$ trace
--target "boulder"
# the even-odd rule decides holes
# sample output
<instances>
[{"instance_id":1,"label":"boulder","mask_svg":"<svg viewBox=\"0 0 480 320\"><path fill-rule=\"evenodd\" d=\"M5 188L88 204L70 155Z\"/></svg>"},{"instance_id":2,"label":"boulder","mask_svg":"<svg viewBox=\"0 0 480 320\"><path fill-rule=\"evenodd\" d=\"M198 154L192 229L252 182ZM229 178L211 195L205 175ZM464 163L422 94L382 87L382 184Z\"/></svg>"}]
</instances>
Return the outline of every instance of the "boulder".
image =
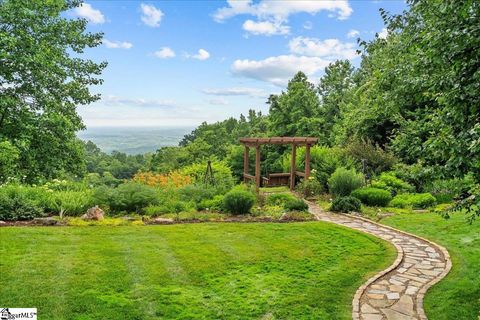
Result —
<instances>
[{"instance_id":1,"label":"boulder","mask_svg":"<svg viewBox=\"0 0 480 320\"><path fill-rule=\"evenodd\" d=\"M85 220L103 220L104 218L104 211L97 206L96 206L87 210L87 211L81 218Z\"/></svg>"},{"instance_id":2,"label":"boulder","mask_svg":"<svg viewBox=\"0 0 480 320\"><path fill-rule=\"evenodd\" d=\"M52 217L43 217L41 218L34 218L33 223L33 224L38 225L49 226L58 224L58 221Z\"/></svg>"}]
</instances>

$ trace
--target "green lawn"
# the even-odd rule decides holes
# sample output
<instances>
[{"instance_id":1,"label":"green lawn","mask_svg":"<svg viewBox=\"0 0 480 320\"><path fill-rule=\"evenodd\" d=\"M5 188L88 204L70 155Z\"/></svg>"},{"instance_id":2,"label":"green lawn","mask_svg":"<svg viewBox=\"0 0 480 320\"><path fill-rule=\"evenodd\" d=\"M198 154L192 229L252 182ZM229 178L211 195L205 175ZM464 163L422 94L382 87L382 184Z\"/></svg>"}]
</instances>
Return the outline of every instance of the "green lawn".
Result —
<instances>
[{"instance_id":1,"label":"green lawn","mask_svg":"<svg viewBox=\"0 0 480 320\"><path fill-rule=\"evenodd\" d=\"M17 307L37 307L41 319L351 319L351 300L356 290L369 276L391 264L396 255L392 246L373 237L344 228L321 222L283 224L265 223L238 224L234 223L214 224L194 224L158 226L88 227L0 227L0 269L1 279L0 302L2 306Z\"/></svg>"},{"instance_id":2,"label":"green lawn","mask_svg":"<svg viewBox=\"0 0 480 320\"><path fill-rule=\"evenodd\" d=\"M425 237L442 245L447 248L452 258L453 268L447 277L429 290L426 296L425 305L426 312L429 319L439 320L464 319L480 319L480 221L476 221L472 225L466 224L464 214L454 214L450 220L445 220L437 214L431 213L418 214L399 214L383 219L381 222L394 227Z\"/></svg>"}]
</instances>

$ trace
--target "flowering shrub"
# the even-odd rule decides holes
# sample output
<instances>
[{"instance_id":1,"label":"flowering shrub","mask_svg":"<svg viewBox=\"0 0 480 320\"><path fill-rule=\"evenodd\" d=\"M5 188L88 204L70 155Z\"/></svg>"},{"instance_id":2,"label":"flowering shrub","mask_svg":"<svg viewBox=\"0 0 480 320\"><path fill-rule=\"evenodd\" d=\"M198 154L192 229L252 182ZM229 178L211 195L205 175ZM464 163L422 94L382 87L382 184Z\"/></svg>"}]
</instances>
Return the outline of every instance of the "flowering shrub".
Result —
<instances>
[{"instance_id":1,"label":"flowering shrub","mask_svg":"<svg viewBox=\"0 0 480 320\"><path fill-rule=\"evenodd\" d=\"M191 184L192 180L190 176L182 174L175 171L168 174L161 174L150 172L142 172L135 174L132 180L136 182L145 184L149 186L156 186L164 188L171 186L177 187L182 187Z\"/></svg>"}]
</instances>

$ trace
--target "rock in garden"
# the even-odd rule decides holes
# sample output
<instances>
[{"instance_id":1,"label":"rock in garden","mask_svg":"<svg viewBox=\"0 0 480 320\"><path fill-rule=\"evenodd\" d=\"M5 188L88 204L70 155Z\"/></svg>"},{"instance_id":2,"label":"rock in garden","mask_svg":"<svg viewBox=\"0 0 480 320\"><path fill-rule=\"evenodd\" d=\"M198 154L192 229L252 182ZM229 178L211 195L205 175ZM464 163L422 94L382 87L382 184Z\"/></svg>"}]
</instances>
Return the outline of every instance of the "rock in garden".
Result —
<instances>
[{"instance_id":1,"label":"rock in garden","mask_svg":"<svg viewBox=\"0 0 480 320\"><path fill-rule=\"evenodd\" d=\"M87 210L86 214L84 214L81 218L85 220L103 220L104 216L104 211L97 206L96 206Z\"/></svg>"},{"instance_id":2,"label":"rock in garden","mask_svg":"<svg viewBox=\"0 0 480 320\"><path fill-rule=\"evenodd\" d=\"M48 226L53 225L55 225L59 222L52 217L45 217L43 218L34 218L33 223L33 224L40 225Z\"/></svg>"},{"instance_id":3,"label":"rock in garden","mask_svg":"<svg viewBox=\"0 0 480 320\"><path fill-rule=\"evenodd\" d=\"M158 217L153 220L153 223L158 224L167 224L172 223L175 221L172 219L168 218L164 218Z\"/></svg>"}]
</instances>

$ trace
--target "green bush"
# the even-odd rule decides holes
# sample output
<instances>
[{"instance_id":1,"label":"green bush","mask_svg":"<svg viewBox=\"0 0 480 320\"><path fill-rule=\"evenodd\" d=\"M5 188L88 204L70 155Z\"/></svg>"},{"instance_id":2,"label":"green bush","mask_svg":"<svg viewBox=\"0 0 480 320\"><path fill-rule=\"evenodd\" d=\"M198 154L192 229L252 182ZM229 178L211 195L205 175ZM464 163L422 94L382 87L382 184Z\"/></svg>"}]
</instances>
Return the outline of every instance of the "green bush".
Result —
<instances>
[{"instance_id":1,"label":"green bush","mask_svg":"<svg viewBox=\"0 0 480 320\"><path fill-rule=\"evenodd\" d=\"M308 211L308 206L302 199L294 198L295 199L291 199L286 202L285 201L284 208L288 211Z\"/></svg>"},{"instance_id":2,"label":"green bush","mask_svg":"<svg viewBox=\"0 0 480 320\"><path fill-rule=\"evenodd\" d=\"M171 200L158 205L150 205L143 209L145 215L150 216L156 216L166 214L178 214L187 210L187 205L183 202L176 200Z\"/></svg>"},{"instance_id":3,"label":"green bush","mask_svg":"<svg viewBox=\"0 0 480 320\"><path fill-rule=\"evenodd\" d=\"M234 188L224 196L223 203L223 208L228 212L235 214L246 214L250 211L254 204L256 198L254 194L244 188Z\"/></svg>"},{"instance_id":4,"label":"green bush","mask_svg":"<svg viewBox=\"0 0 480 320\"><path fill-rule=\"evenodd\" d=\"M409 207L417 209L422 209L435 205L436 201L435 197L429 193L413 193L409 194L408 193L404 194L400 194L394 197L390 204L390 205L394 207L405 208Z\"/></svg>"},{"instance_id":5,"label":"green bush","mask_svg":"<svg viewBox=\"0 0 480 320\"><path fill-rule=\"evenodd\" d=\"M361 187L364 183L364 178L362 174L357 172L353 169L349 170L345 168L337 168L328 181L329 189L332 195L337 196L346 196L350 195L352 191Z\"/></svg>"},{"instance_id":6,"label":"green bush","mask_svg":"<svg viewBox=\"0 0 480 320\"><path fill-rule=\"evenodd\" d=\"M200 184L196 185L187 185L179 189L178 190L179 196L182 201L187 202L192 202L198 204L205 200L209 200L219 193L217 189L213 187Z\"/></svg>"},{"instance_id":7,"label":"green bush","mask_svg":"<svg viewBox=\"0 0 480 320\"><path fill-rule=\"evenodd\" d=\"M296 197L289 193L273 193L275 194L268 195L265 201L267 205L274 206L284 206L285 203L289 201L297 199L296 198Z\"/></svg>"},{"instance_id":8,"label":"green bush","mask_svg":"<svg viewBox=\"0 0 480 320\"><path fill-rule=\"evenodd\" d=\"M27 187L13 185L9 186L0 187L0 220L12 221L21 220L30 220L34 218L44 216L44 211L40 202L39 199L32 197L32 193L29 193L28 187Z\"/></svg>"},{"instance_id":9,"label":"green bush","mask_svg":"<svg viewBox=\"0 0 480 320\"><path fill-rule=\"evenodd\" d=\"M360 200L363 204L371 206L379 206L383 207L388 205L388 203L393 199L389 191L381 189L370 187L366 188L361 188L353 191L351 195L356 198Z\"/></svg>"},{"instance_id":10,"label":"green bush","mask_svg":"<svg viewBox=\"0 0 480 320\"><path fill-rule=\"evenodd\" d=\"M462 198L462 196L467 194L474 184L474 180L472 175L467 175L461 179L456 178L447 180L435 180L427 184L424 188L425 191L430 193L436 198L438 203L448 203L452 201L457 198Z\"/></svg>"},{"instance_id":11,"label":"green bush","mask_svg":"<svg viewBox=\"0 0 480 320\"><path fill-rule=\"evenodd\" d=\"M345 153L356 160L359 165L364 159L366 161L367 169L370 172L376 174L383 171L388 170L394 165L397 161L393 154L393 153L386 151L379 146L374 144L367 140L359 139L351 139L345 147Z\"/></svg>"},{"instance_id":12,"label":"green bush","mask_svg":"<svg viewBox=\"0 0 480 320\"><path fill-rule=\"evenodd\" d=\"M351 211L354 211L359 212L361 207L361 202L357 198L350 196L345 196L343 197L338 197L334 199L331 206L331 210L335 212L343 212L347 213Z\"/></svg>"},{"instance_id":13,"label":"green bush","mask_svg":"<svg viewBox=\"0 0 480 320\"><path fill-rule=\"evenodd\" d=\"M387 190L393 195L402 193L406 193L415 191L415 188L411 185L395 176L395 172L385 172L380 175L378 179L376 179L371 183L372 187Z\"/></svg>"},{"instance_id":14,"label":"green bush","mask_svg":"<svg viewBox=\"0 0 480 320\"><path fill-rule=\"evenodd\" d=\"M47 211L53 213L60 214L61 216L65 215L76 216L84 214L89 208L94 206L95 204L91 190L87 190L83 191L57 191L48 193L48 196L45 203Z\"/></svg>"},{"instance_id":15,"label":"green bush","mask_svg":"<svg viewBox=\"0 0 480 320\"><path fill-rule=\"evenodd\" d=\"M212 198L214 199L205 199L196 205L196 209L200 211L206 210L213 211L222 211L223 207L223 203L224 197L223 195L217 195Z\"/></svg>"},{"instance_id":16,"label":"green bush","mask_svg":"<svg viewBox=\"0 0 480 320\"><path fill-rule=\"evenodd\" d=\"M422 191L424 187L431 181L435 180L439 178L434 168L422 165L421 163L418 163L410 165L399 163L394 166L393 170L396 176L409 184L414 186L417 192Z\"/></svg>"},{"instance_id":17,"label":"green bush","mask_svg":"<svg viewBox=\"0 0 480 320\"><path fill-rule=\"evenodd\" d=\"M141 212L143 208L147 207L149 205L154 205L159 203L159 199L155 190L155 189L139 183L130 182L119 185L117 188L100 187L95 190L94 200L97 205L105 205L115 212Z\"/></svg>"},{"instance_id":18,"label":"green bush","mask_svg":"<svg viewBox=\"0 0 480 320\"><path fill-rule=\"evenodd\" d=\"M309 178L311 179L306 180L302 180L296 187L297 191L304 195L306 197L313 196L321 194L324 190L323 186L316 178L312 177Z\"/></svg>"}]
</instances>

